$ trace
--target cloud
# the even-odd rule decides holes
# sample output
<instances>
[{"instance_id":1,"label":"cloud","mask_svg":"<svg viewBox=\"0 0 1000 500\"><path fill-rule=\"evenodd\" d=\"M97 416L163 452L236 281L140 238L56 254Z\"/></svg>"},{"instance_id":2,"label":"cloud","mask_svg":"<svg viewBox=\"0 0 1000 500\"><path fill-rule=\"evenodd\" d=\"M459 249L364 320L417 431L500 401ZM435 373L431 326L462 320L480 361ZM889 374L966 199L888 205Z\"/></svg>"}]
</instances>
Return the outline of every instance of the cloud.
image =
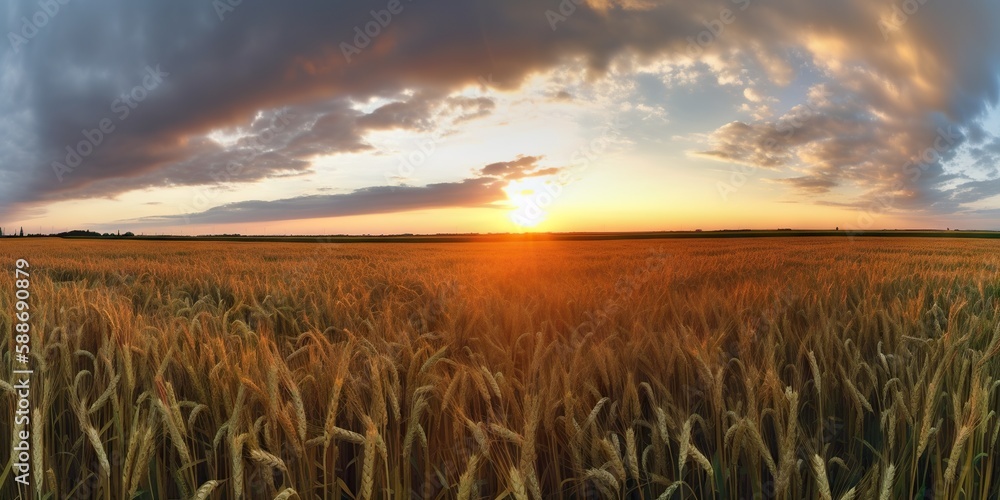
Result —
<instances>
[{"instance_id":1,"label":"cloud","mask_svg":"<svg viewBox=\"0 0 1000 500\"><path fill-rule=\"evenodd\" d=\"M965 182L953 190L952 195L953 201L962 204L972 203L984 200L995 196L1000 195L1000 178L986 180Z\"/></svg>"},{"instance_id":2,"label":"cloud","mask_svg":"<svg viewBox=\"0 0 1000 500\"><path fill-rule=\"evenodd\" d=\"M573 94L566 90L559 90L550 93L550 100L557 102L573 102L574 98Z\"/></svg>"},{"instance_id":3,"label":"cloud","mask_svg":"<svg viewBox=\"0 0 1000 500\"><path fill-rule=\"evenodd\" d=\"M660 63L686 75L704 68L722 85L740 85L756 116L751 122L725 120L700 155L797 173L789 188L816 195L824 184L848 185L863 193L856 202L895 192L901 206L953 211L970 196L952 194L958 178L951 163L959 150L982 136L981 121L1000 96L1000 34L992 24L1000 15L998 3L927 1L900 23L891 4L858 0L831 2L772 1L595 0L582 3L554 29L544 13L560 4L519 0L486 0L474 2L410 2L348 62L343 51L383 2L245 2L221 15L205 0L178 0L165 3L96 0L59 6L62 11L28 44L0 56L0 209L27 208L56 200L111 196L137 188L217 183L219 168L242 163L226 182L253 182L273 177L308 173L312 156L368 151L367 133L390 129L428 130L484 116L496 109L492 100L456 95L457 90L487 81L494 92L517 89L528 76L572 63L582 68L594 82L624 57L648 64ZM117 129L60 183L51 166L105 118L113 119ZM262 147L214 141L210 135L220 129L250 140L262 133L259 117L282 110L294 111L292 121ZM121 121L112 110L115 102L141 83L147 66L160 67L170 75ZM775 96L765 93L796 83L829 90L836 98L807 97L800 106L771 119ZM935 144L941 129L960 131L958 139L914 175L907 165ZM38 7L33 2L17 2L0 12L0 25L12 27ZM386 103L366 114L356 105L377 100ZM968 185L965 192L989 191L993 186ZM790 135L779 126L799 118Z\"/></svg>"},{"instance_id":4,"label":"cloud","mask_svg":"<svg viewBox=\"0 0 1000 500\"><path fill-rule=\"evenodd\" d=\"M814 194L823 194L828 192L833 188L837 186L837 182L832 179L807 176L779 179L776 182L784 183L802 191Z\"/></svg>"},{"instance_id":5,"label":"cloud","mask_svg":"<svg viewBox=\"0 0 1000 500\"><path fill-rule=\"evenodd\" d=\"M981 16L998 16L997 4L956 5L928 1L902 23L887 25L892 5L883 8L870 3L839 2L836 11L819 16L824 6L792 7L788 17L814 20L808 31L795 22L776 23L766 44L784 43L805 49L810 64L819 70L822 80L804 102L779 118L728 123L711 134L711 146L697 155L769 169L802 172L806 175L782 181L797 192L812 196L827 194L835 185L848 185L863 193L839 204L862 207L879 200L891 199L891 210L925 210L947 213L963 210L961 204L1000 192L996 183L956 183L956 172L965 167L958 159L964 147L982 136L980 122L997 102L1000 61L995 34ZM971 151L975 163L993 162L987 147ZM755 91L745 94L752 101L759 97Z\"/></svg>"},{"instance_id":6,"label":"cloud","mask_svg":"<svg viewBox=\"0 0 1000 500\"><path fill-rule=\"evenodd\" d=\"M749 101L754 103L758 103L764 100L764 96L763 96L756 90L752 88L748 87L748 88L744 89L743 96Z\"/></svg>"},{"instance_id":7,"label":"cloud","mask_svg":"<svg viewBox=\"0 0 1000 500\"><path fill-rule=\"evenodd\" d=\"M970 137L970 142L976 144L967 151L972 160L972 166L982 171L986 171L992 173L997 173L1000 166L1000 137L992 136L982 131L982 136L978 137L979 141L975 143ZM973 133L981 133L973 129ZM990 138L987 143L987 136Z\"/></svg>"},{"instance_id":8,"label":"cloud","mask_svg":"<svg viewBox=\"0 0 1000 500\"><path fill-rule=\"evenodd\" d=\"M212 134L195 136L185 140L152 168L142 169L134 168L126 174L92 179L91 168L121 164L124 154L129 161L139 161L138 143L133 147L122 144L112 152L119 158L100 156L104 151L98 151L79 167L65 174L66 181L74 186L69 195L60 192L52 193L49 197L103 197L132 190L168 186L191 186L256 182L264 179L306 174L311 171L313 157L342 153L354 153L375 150L364 138L369 131L394 129L428 131L438 119L449 119L454 122L470 120L492 112L491 100L467 100L420 95L387 103L366 114L354 109L347 99L338 99L259 112L251 119L238 125L214 130ZM235 137L235 141L223 140Z\"/></svg>"},{"instance_id":9,"label":"cloud","mask_svg":"<svg viewBox=\"0 0 1000 500\"><path fill-rule=\"evenodd\" d=\"M693 153L697 156L782 172L796 172L802 175L778 181L815 202L817 196L828 195L837 185L850 187L861 193L852 199L822 198L827 204L864 208L876 203L889 210L956 212L968 197L957 196L953 186L959 176L944 167L959 158L977 116L964 121L950 119L940 111L922 110L918 116L911 116L899 105L879 104L873 96L857 92L855 86L840 81L814 85L805 101L775 119L750 122L731 122L715 130L710 136L711 148Z\"/></svg>"},{"instance_id":10,"label":"cloud","mask_svg":"<svg viewBox=\"0 0 1000 500\"><path fill-rule=\"evenodd\" d=\"M419 187L405 186L383 186L364 188L346 194L310 195L271 201L244 201L217 206L200 213L141 218L122 221L142 225L157 225L182 223L203 224L217 224L288 220L391 213L428 209L455 207L483 207L502 199L504 194L500 186L489 178L474 178L459 182L431 184Z\"/></svg>"},{"instance_id":11,"label":"cloud","mask_svg":"<svg viewBox=\"0 0 1000 500\"><path fill-rule=\"evenodd\" d=\"M359 125L366 128L378 130L402 128L400 129L429 130L432 126L432 102L424 96L420 96L404 101L395 101L377 108L371 113L362 117L358 121Z\"/></svg>"},{"instance_id":12,"label":"cloud","mask_svg":"<svg viewBox=\"0 0 1000 500\"><path fill-rule=\"evenodd\" d=\"M530 177L554 176L562 170L557 167L542 168L538 164L542 157L520 155L513 161L492 163L480 169L477 176L456 182L435 183L424 186L377 186L358 189L348 193L312 195L269 201L248 201L226 204L196 213L147 217L122 221L144 225L159 225L180 223L211 224L288 220L393 213L415 210L462 207L483 207L490 206L507 198L504 188L510 181Z\"/></svg>"},{"instance_id":13,"label":"cloud","mask_svg":"<svg viewBox=\"0 0 1000 500\"><path fill-rule=\"evenodd\" d=\"M449 98L446 102L450 110L458 114L452 122L456 124L472 120L489 115L496 109L496 104L493 99L486 97L468 97L458 96Z\"/></svg>"},{"instance_id":14,"label":"cloud","mask_svg":"<svg viewBox=\"0 0 1000 500\"><path fill-rule=\"evenodd\" d=\"M548 169L542 172L535 171L538 167L537 163L543 158L539 156L520 156L514 160L506 162L498 162L487 165L481 169L481 175L488 176L497 177L510 180L539 175L551 175L557 172L557 170Z\"/></svg>"},{"instance_id":15,"label":"cloud","mask_svg":"<svg viewBox=\"0 0 1000 500\"><path fill-rule=\"evenodd\" d=\"M246 126L259 113L285 108L332 108L321 116L310 116L282 150L268 156L253 155L237 180L248 181L305 169L311 155L365 150L365 132L395 128L425 130L433 126L435 109L452 110L451 124L486 116L496 106L491 100L453 96L453 91L487 78L496 89L515 89L527 75L582 55L595 70L638 40L618 40L614 34L640 22L651 29L659 19L669 26L677 8L658 9L645 15L631 10L602 11L583 6L561 33L552 32L539 5L526 2L408 2L378 37L348 62L341 49L382 5L374 3L244 3L218 17L211 1L179 0L167 4L138 4L121 0L95 0L86 5L66 4L48 27L15 54L5 54L0 92L11 97L3 103L4 128L18 129L24 138L0 151L2 179L17 178L20 189L5 193L1 203L13 205L113 195L130 189L209 182L211 164L226 163L234 153L202 140L214 130ZM60 182L53 173L52 162L65 160L65 148L83 141L81 131L95 129L103 118L111 119L117 129ZM160 68L169 75L119 122L111 107L141 81L147 65ZM35 4L17 4L0 12L0 25L16 26L21 16L33 14ZM360 117L346 104L367 102L374 98L394 101ZM413 90L414 99L398 99Z\"/></svg>"}]
</instances>

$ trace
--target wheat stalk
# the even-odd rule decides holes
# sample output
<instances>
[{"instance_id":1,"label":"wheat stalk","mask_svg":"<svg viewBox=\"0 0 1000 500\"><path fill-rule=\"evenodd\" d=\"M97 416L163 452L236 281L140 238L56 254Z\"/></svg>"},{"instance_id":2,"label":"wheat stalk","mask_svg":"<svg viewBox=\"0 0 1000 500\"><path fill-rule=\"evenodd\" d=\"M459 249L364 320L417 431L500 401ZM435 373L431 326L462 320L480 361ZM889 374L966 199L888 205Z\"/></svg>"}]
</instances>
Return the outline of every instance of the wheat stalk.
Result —
<instances>
[{"instance_id":1,"label":"wheat stalk","mask_svg":"<svg viewBox=\"0 0 1000 500\"><path fill-rule=\"evenodd\" d=\"M374 483L374 461L376 450L376 441L377 431L373 423L369 421L367 430L364 441L362 477L361 486L361 498L366 499L372 498L373 487Z\"/></svg>"},{"instance_id":2,"label":"wheat stalk","mask_svg":"<svg viewBox=\"0 0 1000 500\"><path fill-rule=\"evenodd\" d=\"M620 487L618 482L614 475L607 471L602 469L592 469L587 470L584 475L584 480L588 480L594 483L606 498L612 498L617 497Z\"/></svg>"},{"instance_id":3,"label":"wheat stalk","mask_svg":"<svg viewBox=\"0 0 1000 500\"><path fill-rule=\"evenodd\" d=\"M974 429L969 425L963 425L959 430L955 441L952 447L948 460L948 465L944 476L947 484L954 482L960 457L966 442Z\"/></svg>"},{"instance_id":4,"label":"wheat stalk","mask_svg":"<svg viewBox=\"0 0 1000 500\"><path fill-rule=\"evenodd\" d=\"M879 500L889 500L892 493L895 467L892 463L887 468L882 478Z\"/></svg>"},{"instance_id":5,"label":"wheat stalk","mask_svg":"<svg viewBox=\"0 0 1000 500\"><path fill-rule=\"evenodd\" d=\"M811 464L815 474L816 483L819 490L819 496L824 500L832 500L832 495L827 475L825 463L822 457L815 453L811 458Z\"/></svg>"},{"instance_id":6,"label":"wheat stalk","mask_svg":"<svg viewBox=\"0 0 1000 500\"><path fill-rule=\"evenodd\" d=\"M250 453L250 458L256 462L266 467L279 470L286 473L288 470L284 462L279 457L256 448L253 448Z\"/></svg>"},{"instance_id":7,"label":"wheat stalk","mask_svg":"<svg viewBox=\"0 0 1000 500\"><path fill-rule=\"evenodd\" d=\"M192 500L204 500L208 499L212 492L220 483L219 481L215 480L209 480L199 487L195 494L192 498Z\"/></svg>"},{"instance_id":8,"label":"wheat stalk","mask_svg":"<svg viewBox=\"0 0 1000 500\"><path fill-rule=\"evenodd\" d=\"M840 500L854 500L856 493L855 488L852 487L852 488L843 494L839 499Z\"/></svg>"},{"instance_id":9,"label":"wheat stalk","mask_svg":"<svg viewBox=\"0 0 1000 500\"><path fill-rule=\"evenodd\" d=\"M479 453L473 453L467 465L465 470L460 477L459 484L458 500L470 500L475 479L475 475L478 468L480 457Z\"/></svg>"},{"instance_id":10,"label":"wheat stalk","mask_svg":"<svg viewBox=\"0 0 1000 500\"><path fill-rule=\"evenodd\" d=\"M129 484L129 488L128 492L130 497L134 494L140 483L141 475L136 473L138 466L147 464L154 449L155 425L148 425L138 450L137 459L135 463L131 468L132 472Z\"/></svg>"},{"instance_id":11,"label":"wheat stalk","mask_svg":"<svg viewBox=\"0 0 1000 500\"><path fill-rule=\"evenodd\" d=\"M290 488L286 488L273 498L276 500L288 500L292 498L292 497L299 498L298 493L294 489Z\"/></svg>"},{"instance_id":12,"label":"wheat stalk","mask_svg":"<svg viewBox=\"0 0 1000 500\"><path fill-rule=\"evenodd\" d=\"M230 439L230 453L232 472L234 495L237 499L242 497L244 484L243 457L243 446L248 434L240 434L239 436Z\"/></svg>"},{"instance_id":13,"label":"wheat stalk","mask_svg":"<svg viewBox=\"0 0 1000 500\"><path fill-rule=\"evenodd\" d=\"M517 469L512 467L509 472L510 480L510 488L515 500L529 500L527 494L523 480L520 473Z\"/></svg>"},{"instance_id":14,"label":"wheat stalk","mask_svg":"<svg viewBox=\"0 0 1000 500\"><path fill-rule=\"evenodd\" d=\"M639 470L639 465L637 456L636 441L634 429L630 428L626 432L626 453L628 469L632 477L637 481L640 479Z\"/></svg>"}]
</instances>

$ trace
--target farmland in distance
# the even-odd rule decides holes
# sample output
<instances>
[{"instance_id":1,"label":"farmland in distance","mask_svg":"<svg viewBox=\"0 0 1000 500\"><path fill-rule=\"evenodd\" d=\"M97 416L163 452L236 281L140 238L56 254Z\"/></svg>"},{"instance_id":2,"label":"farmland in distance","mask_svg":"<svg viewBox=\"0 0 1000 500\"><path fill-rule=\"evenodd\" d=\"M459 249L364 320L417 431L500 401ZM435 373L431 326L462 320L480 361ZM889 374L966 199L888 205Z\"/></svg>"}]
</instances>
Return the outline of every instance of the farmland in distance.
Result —
<instances>
[{"instance_id":1,"label":"farmland in distance","mask_svg":"<svg viewBox=\"0 0 1000 500\"><path fill-rule=\"evenodd\" d=\"M997 498L1000 493L1000 460L996 459L1000 401L1000 241L951 238L794 238L373 244L234 242L7 240L0 247L0 262L31 261L33 484L51 498L695 498ZM11 372L12 340L0 344L4 367L0 392L0 449L10 449L16 403ZM13 330L14 273L0 276L0 326ZM0 497L12 498L17 487L5 462Z\"/></svg>"}]
</instances>

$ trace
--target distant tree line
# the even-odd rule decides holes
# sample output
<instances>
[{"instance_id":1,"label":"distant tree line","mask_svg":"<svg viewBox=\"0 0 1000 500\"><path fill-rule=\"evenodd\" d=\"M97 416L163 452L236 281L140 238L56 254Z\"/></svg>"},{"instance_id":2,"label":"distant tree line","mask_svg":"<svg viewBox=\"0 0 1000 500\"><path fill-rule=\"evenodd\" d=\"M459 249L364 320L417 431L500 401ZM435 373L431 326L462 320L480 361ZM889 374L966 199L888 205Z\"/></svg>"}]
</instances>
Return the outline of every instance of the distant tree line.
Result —
<instances>
[{"instance_id":1,"label":"distant tree line","mask_svg":"<svg viewBox=\"0 0 1000 500\"><path fill-rule=\"evenodd\" d=\"M54 234L31 234L25 235L24 231L22 226L18 231L11 232L7 232L4 228L0 227L0 237L35 237L46 236L69 237L104 238L126 238L135 236L133 232L127 232L123 233L119 231L115 233L107 232L103 233L87 230L75 230Z\"/></svg>"},{"instance_id":2,"label":"distant tree line","mask_svg":"<svg viewBox=\"0 0 1000 500\"><path fill-rule=\"evenodd\" d=\"M56 234L55 236L64 237L78 237L101 238L114 238L135 237L134 233L130 232L121 233L120 231L116 233L101 233L88 230L74 230Z\"/></svg>"}]
</instances>

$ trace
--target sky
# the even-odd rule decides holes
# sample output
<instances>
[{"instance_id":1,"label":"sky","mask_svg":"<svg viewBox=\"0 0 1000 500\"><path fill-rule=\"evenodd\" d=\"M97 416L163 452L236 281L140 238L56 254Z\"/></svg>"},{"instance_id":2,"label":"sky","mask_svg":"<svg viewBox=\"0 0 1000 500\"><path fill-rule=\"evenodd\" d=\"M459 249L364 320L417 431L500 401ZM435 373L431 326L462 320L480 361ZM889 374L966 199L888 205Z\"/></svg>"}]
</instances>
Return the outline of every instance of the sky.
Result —
<instances>
[{"instance_id":1,"label":"sky","mask_svg":"<svg viewBox=\"0 0 1000 500\"><path fill-rule=\"evenodd\" d=\"M158 234L366 234L555 231L639 231L744 228L929 228L1000 229L1000 80L1000 2L976 0L842 0L815 2L796 0L381 0L345 2L233 0L44 0L6 2L0 11L0 148L0 228L46 233L80 229Z\"/></svg>"}]
</instances>

